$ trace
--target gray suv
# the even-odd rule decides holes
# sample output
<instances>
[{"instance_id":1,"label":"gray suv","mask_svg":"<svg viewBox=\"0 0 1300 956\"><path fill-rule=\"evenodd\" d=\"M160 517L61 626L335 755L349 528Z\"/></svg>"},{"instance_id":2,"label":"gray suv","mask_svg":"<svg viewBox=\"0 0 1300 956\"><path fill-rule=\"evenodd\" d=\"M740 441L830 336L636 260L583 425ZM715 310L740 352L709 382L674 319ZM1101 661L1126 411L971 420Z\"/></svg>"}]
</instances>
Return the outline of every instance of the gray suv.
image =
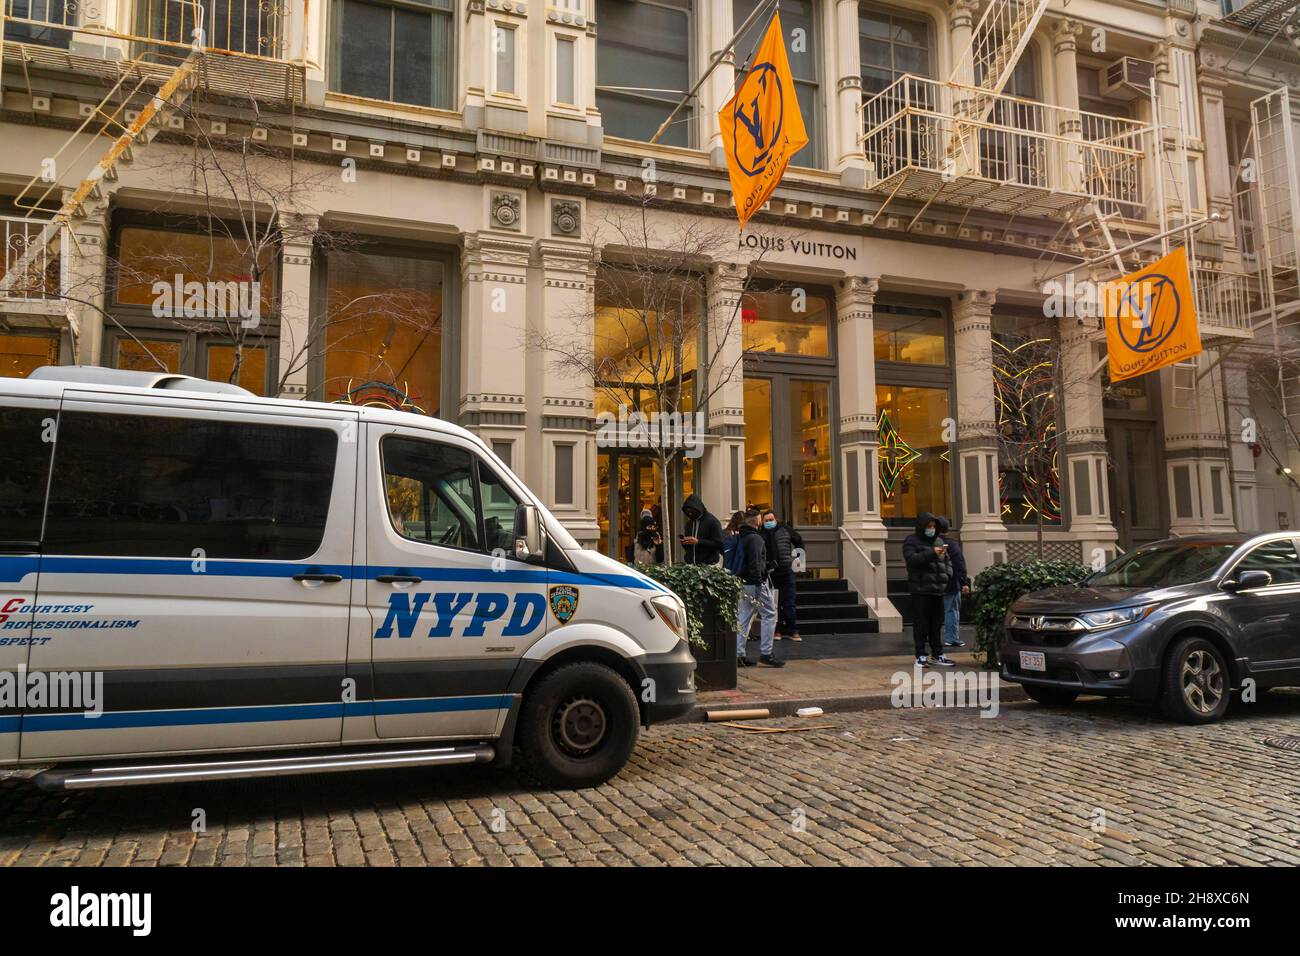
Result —
<instances>
[{"instance_id":1,"label":"gray suv","mask_svg":"<svg viewBox=\"0 0 1300 956\"><path fill-rule=\"evenodd\" d=\"M1223 716L1232 694L1250 678L1257 689L1300 684L1300 533L1276 532L1264 534L1196 535L1162 541L1133 550L1075 585L1030 593L1011 604L998 648L1002 678L1023 685L1029 698L1044 704L1063 705L1086 693L1158 701L1167 716L1186 723L1208 723Z\"/></svg>"}]
</instances>

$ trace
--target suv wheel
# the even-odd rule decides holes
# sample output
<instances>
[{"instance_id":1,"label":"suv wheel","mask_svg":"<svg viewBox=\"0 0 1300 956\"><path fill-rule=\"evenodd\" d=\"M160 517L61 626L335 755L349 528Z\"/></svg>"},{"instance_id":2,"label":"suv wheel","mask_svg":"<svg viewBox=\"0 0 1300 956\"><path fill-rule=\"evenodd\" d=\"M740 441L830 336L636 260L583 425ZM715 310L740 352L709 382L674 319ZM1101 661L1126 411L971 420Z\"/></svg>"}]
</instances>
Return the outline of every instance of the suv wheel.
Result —
<instances>
[{"instance_id":1,"label":"suv wheel","mask_svg":"<svg viewBox=\"0 0 1300 956\"><path fill-rule=\"evenodd\" d=\"M1170 651L1165 661L1160 702L1163 712L1170 718L1187 724L1204 724L1219 720L1227 710L1231 696L1231 679L1225 659L1217 647L1208 640L1198 637L1189 637L1177 642Z\"/></svg>"},{"instance_id":2,"label":"suv wheel","mask_svg":"<svg viewBox=\"0 0 1300 956\"><path fill-rule=\"evenodd\" d=\"M583 788L599 785L619 773L629 757L637 741L640 712L634 693L626 681L612 668L593 662L579 662L558 667L527 693L522 704L519 744L524 772L542 784L563 788Z\"/></svg>"},{"instance_id":3,"label":"suv wheel","mask_svg":"<svg viewBox=\"0 0 1300 956\"><path fill-rule=\"evenodd\" d=\"M1024 689L1029 698L1039 704L1050 706L1065 706L1071 704L1078 696L1077 692L1062 688L1025 684Z\"/></svg>"}]
</instances>

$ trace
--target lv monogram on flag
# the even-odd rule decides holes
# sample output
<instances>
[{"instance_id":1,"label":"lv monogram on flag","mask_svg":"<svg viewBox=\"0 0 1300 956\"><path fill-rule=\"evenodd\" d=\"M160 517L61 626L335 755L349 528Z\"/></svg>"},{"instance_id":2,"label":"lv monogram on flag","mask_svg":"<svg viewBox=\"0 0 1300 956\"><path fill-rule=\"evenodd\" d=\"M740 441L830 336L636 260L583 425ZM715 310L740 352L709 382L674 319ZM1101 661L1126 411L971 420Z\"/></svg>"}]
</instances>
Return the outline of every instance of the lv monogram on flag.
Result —
<instances>
[{"instance_id":1,"label":"lv monogram on flag","mask_svg":"<svg viewBox=\"0 0 1300 956\"><path fill-rule=\"evenodd\" d=\"M1202 352L1195 301L1185 247L1180 247L1151 265L1126 276L1111 285L1103 304L1108 351L1109 376L1113 382L1128 379L1186 360Z\"/></svg>"}]
</instances>

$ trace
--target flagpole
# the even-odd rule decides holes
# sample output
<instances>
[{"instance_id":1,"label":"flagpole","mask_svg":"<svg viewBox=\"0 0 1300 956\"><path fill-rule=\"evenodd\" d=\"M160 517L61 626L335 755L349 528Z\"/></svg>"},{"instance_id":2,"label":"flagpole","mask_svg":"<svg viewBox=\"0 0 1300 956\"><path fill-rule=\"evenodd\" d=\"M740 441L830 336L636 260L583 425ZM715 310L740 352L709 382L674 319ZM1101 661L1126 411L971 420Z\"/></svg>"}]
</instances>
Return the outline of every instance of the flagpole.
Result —
<instances>
[{"instance_id":1,"label":"flagpole","mask_svg":"<svg viewBox=\"0 0 1300 956\"><path fill-rule=\"evenodd\" d=\"M681 110L696 94L714 70L732 50L741 36L768 6L772 6L779 9L779 0L763 0L735 33L725 48L716 54L706 70L691 90L685 94L648 142L653 145L664 133Z\"/></svg>"}]
</instances>

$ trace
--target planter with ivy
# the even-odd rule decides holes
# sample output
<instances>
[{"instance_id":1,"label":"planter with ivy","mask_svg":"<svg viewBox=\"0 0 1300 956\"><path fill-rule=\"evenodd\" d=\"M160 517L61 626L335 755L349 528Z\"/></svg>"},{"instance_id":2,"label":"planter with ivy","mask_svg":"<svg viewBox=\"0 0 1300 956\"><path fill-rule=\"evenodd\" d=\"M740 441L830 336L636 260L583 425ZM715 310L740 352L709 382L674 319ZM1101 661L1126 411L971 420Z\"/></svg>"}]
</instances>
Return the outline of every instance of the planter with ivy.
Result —
<instances>
[{"instance_id":1,"label":"planter with ivy","mask_svg":"<svg viewBox=\"0 0 1300 956\"><path fill-rule=\"evenodd\" d=\"M977 605L975 617L976 633L976 652L984 654L986 667L997 667L997 646L1002 636L1005 617L1012 603L1025 594L1049 588L1073 585L1089 574L1090 570L1086 565L1067 561L1032 561L1028 562L994 565L981 572L974 580L974 589L977 595Z\"/></svg>"},{"instance_id":2,"label":"planter with ivy","mask_svg":"<svg viewBox=\"0 0 1300 956\"><path fill-rule=\"evenodd\" d=\"M673 564L669 565L637 565L638 569L670 589L683 600L687 611L690 649L697 662L696 680L699 690L733 689L736 685L735 631L738 625L737 614L741 587L739 578L718 566Z\"/></svg>"}]
</instances>

